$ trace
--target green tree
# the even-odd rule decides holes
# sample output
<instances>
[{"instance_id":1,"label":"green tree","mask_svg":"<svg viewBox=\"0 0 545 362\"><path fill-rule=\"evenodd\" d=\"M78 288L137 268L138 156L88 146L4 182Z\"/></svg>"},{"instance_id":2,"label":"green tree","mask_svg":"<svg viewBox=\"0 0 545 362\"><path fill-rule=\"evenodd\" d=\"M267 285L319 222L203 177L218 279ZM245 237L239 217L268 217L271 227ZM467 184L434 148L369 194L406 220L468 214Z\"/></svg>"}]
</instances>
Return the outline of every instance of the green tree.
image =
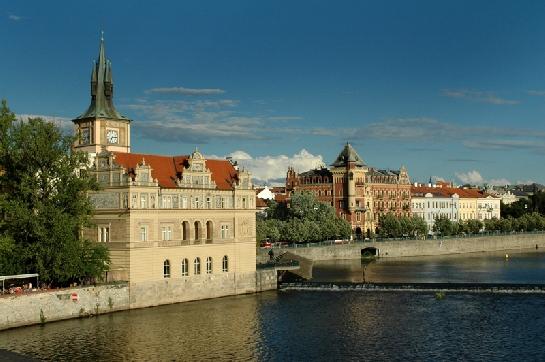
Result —
<instances>
[{"instance_id":1,"label":"green tree","mask_svg":"<svg viewBox=\"0 0 545 362\"><path fill-rule=\"evenodd\" d=\"M401 236L401 224L398 218L392 213L387 214L383 215L379 218L379 226L378 230L379 236L384 237L397 237Z\"/></svg>"},{"instance_id":2,"label":"green tree","mask_svg":"<svg viewBox=\"0 0 545 362\"><path fill-rule=\"evenodd\" d=\"M346 238L350 237L352 231L349 223L337 216L332 206L319 202L313 194L309 192L295 192L287 203L282 203L270 202L266 214L266 218L257 218L257 227L258 241L265 239L282 241L303 242L328 240L340 238Z\"/></svg>"},{"instance_id":3,"label":"green tree","mask_svg":"<svg viewBox=\"0 0 545 362\"><path fill-rule=\"evenodd\" d=\"M411 219L412 231L411 235L415 236L424 236L428 233L428 228L427 224L424 219L418 216L412 216Z\"/></svg>"},{"instance_id":4,"label":"green tree","mask_svg":"<svg viewBox=\"0 0 545 362\"><path fill-rule=\"evenodd\" d=\"M480 232L480 231L483 227L483 223L479 220L473 219L469 219L471 220L467 220L466 225L466 230L470 233L475 234Z\"/></svg>"},{"instance_id":5,"label":"green tree","mask_svg":"<svg viewBox=\"0 0 545 362\"><path fill-rule=\"evenodd\" d=\"M85 172L78 176L78 171L87 164L87 155L72 151L73 138L63 135L59 128L53 124L38 118L28 120L28 122L17 121L4 100L0 109L0 224L0 263L0 274L13 273L40 273L40 280L58 285L65 285L73 281L82 281L86 279L100 277L108 268L109 259L107 249L102 245L84 240L81 235L82 227L89 225L92 208L87 196L87 191L96 189L96 183Z\"/></svg>"},{"instance_id":6,"label":"green tree","mask_svg":"<svg viewBox=\"0 0 545 362\"><path fill-rule=\"evenodd\" d=\"M457 232L457 230L455 230L455 226L451 220L446 216L442 215L438 217L435 220L433 227L433 231L441 235L446 236L452 235L452 234Z\"/></svg>"}]
</instances>

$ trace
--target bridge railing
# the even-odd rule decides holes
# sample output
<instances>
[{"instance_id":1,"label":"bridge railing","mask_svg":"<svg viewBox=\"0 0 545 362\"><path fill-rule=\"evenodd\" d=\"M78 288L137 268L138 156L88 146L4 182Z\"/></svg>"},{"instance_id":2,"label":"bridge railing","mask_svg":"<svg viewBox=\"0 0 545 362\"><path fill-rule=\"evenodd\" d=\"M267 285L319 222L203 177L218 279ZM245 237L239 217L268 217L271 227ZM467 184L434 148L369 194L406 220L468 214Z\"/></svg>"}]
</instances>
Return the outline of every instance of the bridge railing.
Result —
<instances>
[{"instance_id":1,"label":"bridge railing","mask_svg":"<svg viewBox=\"0 0 545 362\"><path fill-rule=\"evenodd\" d=\"M259 269L279 268L280 267L296 267L300 266L300 264L298 260L286 260L278 261L272 260L274 261L269 261L265 263L262 263L256 264L256 268Z\"/></svg>"},{"instance_id":2,"label":"bridge railing","mask_svg":"<svg viewBox=\"0 0 545 362\"><path fill-rule=\"evenodd\" d=\"M529 231L525 232L521 231L503 232L497 231L461 234L445 236L437 235L429 236L409 237L383 238L376 237L371 239L335 240L327 240L316 242L290 243L273 243L272 247L276 249L303 248L344 245L357 244L363 244L377 242L405 241L418 240L441 240L463 238L473 238L493 236L520 235L545 234L545 231L541 230L534 231Z\"/></svg>"}]
</instances>

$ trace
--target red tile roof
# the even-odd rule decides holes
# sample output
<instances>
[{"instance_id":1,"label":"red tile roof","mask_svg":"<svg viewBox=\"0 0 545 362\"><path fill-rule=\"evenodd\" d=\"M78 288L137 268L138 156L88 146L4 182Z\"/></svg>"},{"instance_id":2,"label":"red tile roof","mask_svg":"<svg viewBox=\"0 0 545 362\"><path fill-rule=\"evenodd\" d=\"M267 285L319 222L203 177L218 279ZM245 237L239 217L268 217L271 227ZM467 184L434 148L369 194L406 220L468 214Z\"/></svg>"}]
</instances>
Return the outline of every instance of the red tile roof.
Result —
<instances>
[{"instance_id":1,"label":"red tile roof","mask_svg":"<svg viewBox=\"0 0 545 362\"><path fill-rule=\"evenodd\" d=\"M411 193L413 196L420 195L424 196L426 193L430 193L433 195L443 197L450 197L454 194L458 194L459 198L481 198L489 196L488 194L480 190L476 189L466 189L446 187L411 186Z\"/></svg>"},{"instance_id":2,"label":"red tile roof","mask_svg":"<svg viewBox=\"0 0 545 362\"><path fill-rule=\"evenodd\" d=\"M184 171L188 165L189 156L168 156L144 154L128 153L114 152L115 158L115 163L127 169L128 172L134 172L136 165L144 162L152 168L152 177L158 180L159 185L164 188L177 188L176 180ZM228 190L232 189L232 185L238 181L238 173L230 162L226 160L206 160L206 167L212 172L212 179L216 184L217 188L221 190Z\"/></svg>"}]
</instances>

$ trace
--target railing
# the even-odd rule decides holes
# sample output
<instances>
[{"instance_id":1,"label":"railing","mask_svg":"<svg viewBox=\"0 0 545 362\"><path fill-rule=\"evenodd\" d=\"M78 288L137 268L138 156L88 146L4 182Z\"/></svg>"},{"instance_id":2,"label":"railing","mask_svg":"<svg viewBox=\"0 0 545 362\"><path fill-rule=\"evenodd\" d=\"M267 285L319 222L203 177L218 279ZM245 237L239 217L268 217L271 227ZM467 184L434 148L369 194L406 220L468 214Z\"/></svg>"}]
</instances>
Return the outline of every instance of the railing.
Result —
<instances>
[{"instance_id":1,"label":"railing","mask_svg":"<svg viewBox=\"0 0 545 362\"><path fill-rule=\"evenodd\" d=\"M322 247L327 246L347 245L356 244L366 244L376 242L404 241L419 240L441 240L461 238L475 238L489 236L523 235L541 234L545 234L545 230L536 230L538 231L518 232L483 232L479 233L444 236L437 235L433 236L409 237L383 238L376 237L370 239L338 240L328 240L317 242L291 243L282 244L280 243L273 243L272 247L276 249L297 248Z\"/></svg>"},{"instance_id":2,"label":"railing","mask_svg":"<svg viewBox=\"0 0 545 362\"><path fill-rule=\"evenodd\" d=\"M299 261L295 260L287 260L285 261L269 261L265 263L262 263L256 264L256 268L259 269L281 268L284 267L299 267L300 265Z\"/></svg>"}]
</instances>

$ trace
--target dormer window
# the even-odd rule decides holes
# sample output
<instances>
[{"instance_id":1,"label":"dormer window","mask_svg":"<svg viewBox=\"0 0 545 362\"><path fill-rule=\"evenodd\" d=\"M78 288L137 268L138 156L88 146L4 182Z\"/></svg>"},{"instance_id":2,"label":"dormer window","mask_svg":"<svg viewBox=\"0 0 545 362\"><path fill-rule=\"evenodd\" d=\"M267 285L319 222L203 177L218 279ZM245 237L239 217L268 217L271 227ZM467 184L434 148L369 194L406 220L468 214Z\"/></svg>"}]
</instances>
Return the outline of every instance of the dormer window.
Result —
<instances>
[{"instance_id":1,"label":"dormer window","mask_svg":"<svg viewBox=\"0 0 545 362\"><path fill-rule=\"evenodd\" d=\"M81 144L90 144L90 129L88 128L82 128L81 131Z\"/></svg>"}]
</instances>

